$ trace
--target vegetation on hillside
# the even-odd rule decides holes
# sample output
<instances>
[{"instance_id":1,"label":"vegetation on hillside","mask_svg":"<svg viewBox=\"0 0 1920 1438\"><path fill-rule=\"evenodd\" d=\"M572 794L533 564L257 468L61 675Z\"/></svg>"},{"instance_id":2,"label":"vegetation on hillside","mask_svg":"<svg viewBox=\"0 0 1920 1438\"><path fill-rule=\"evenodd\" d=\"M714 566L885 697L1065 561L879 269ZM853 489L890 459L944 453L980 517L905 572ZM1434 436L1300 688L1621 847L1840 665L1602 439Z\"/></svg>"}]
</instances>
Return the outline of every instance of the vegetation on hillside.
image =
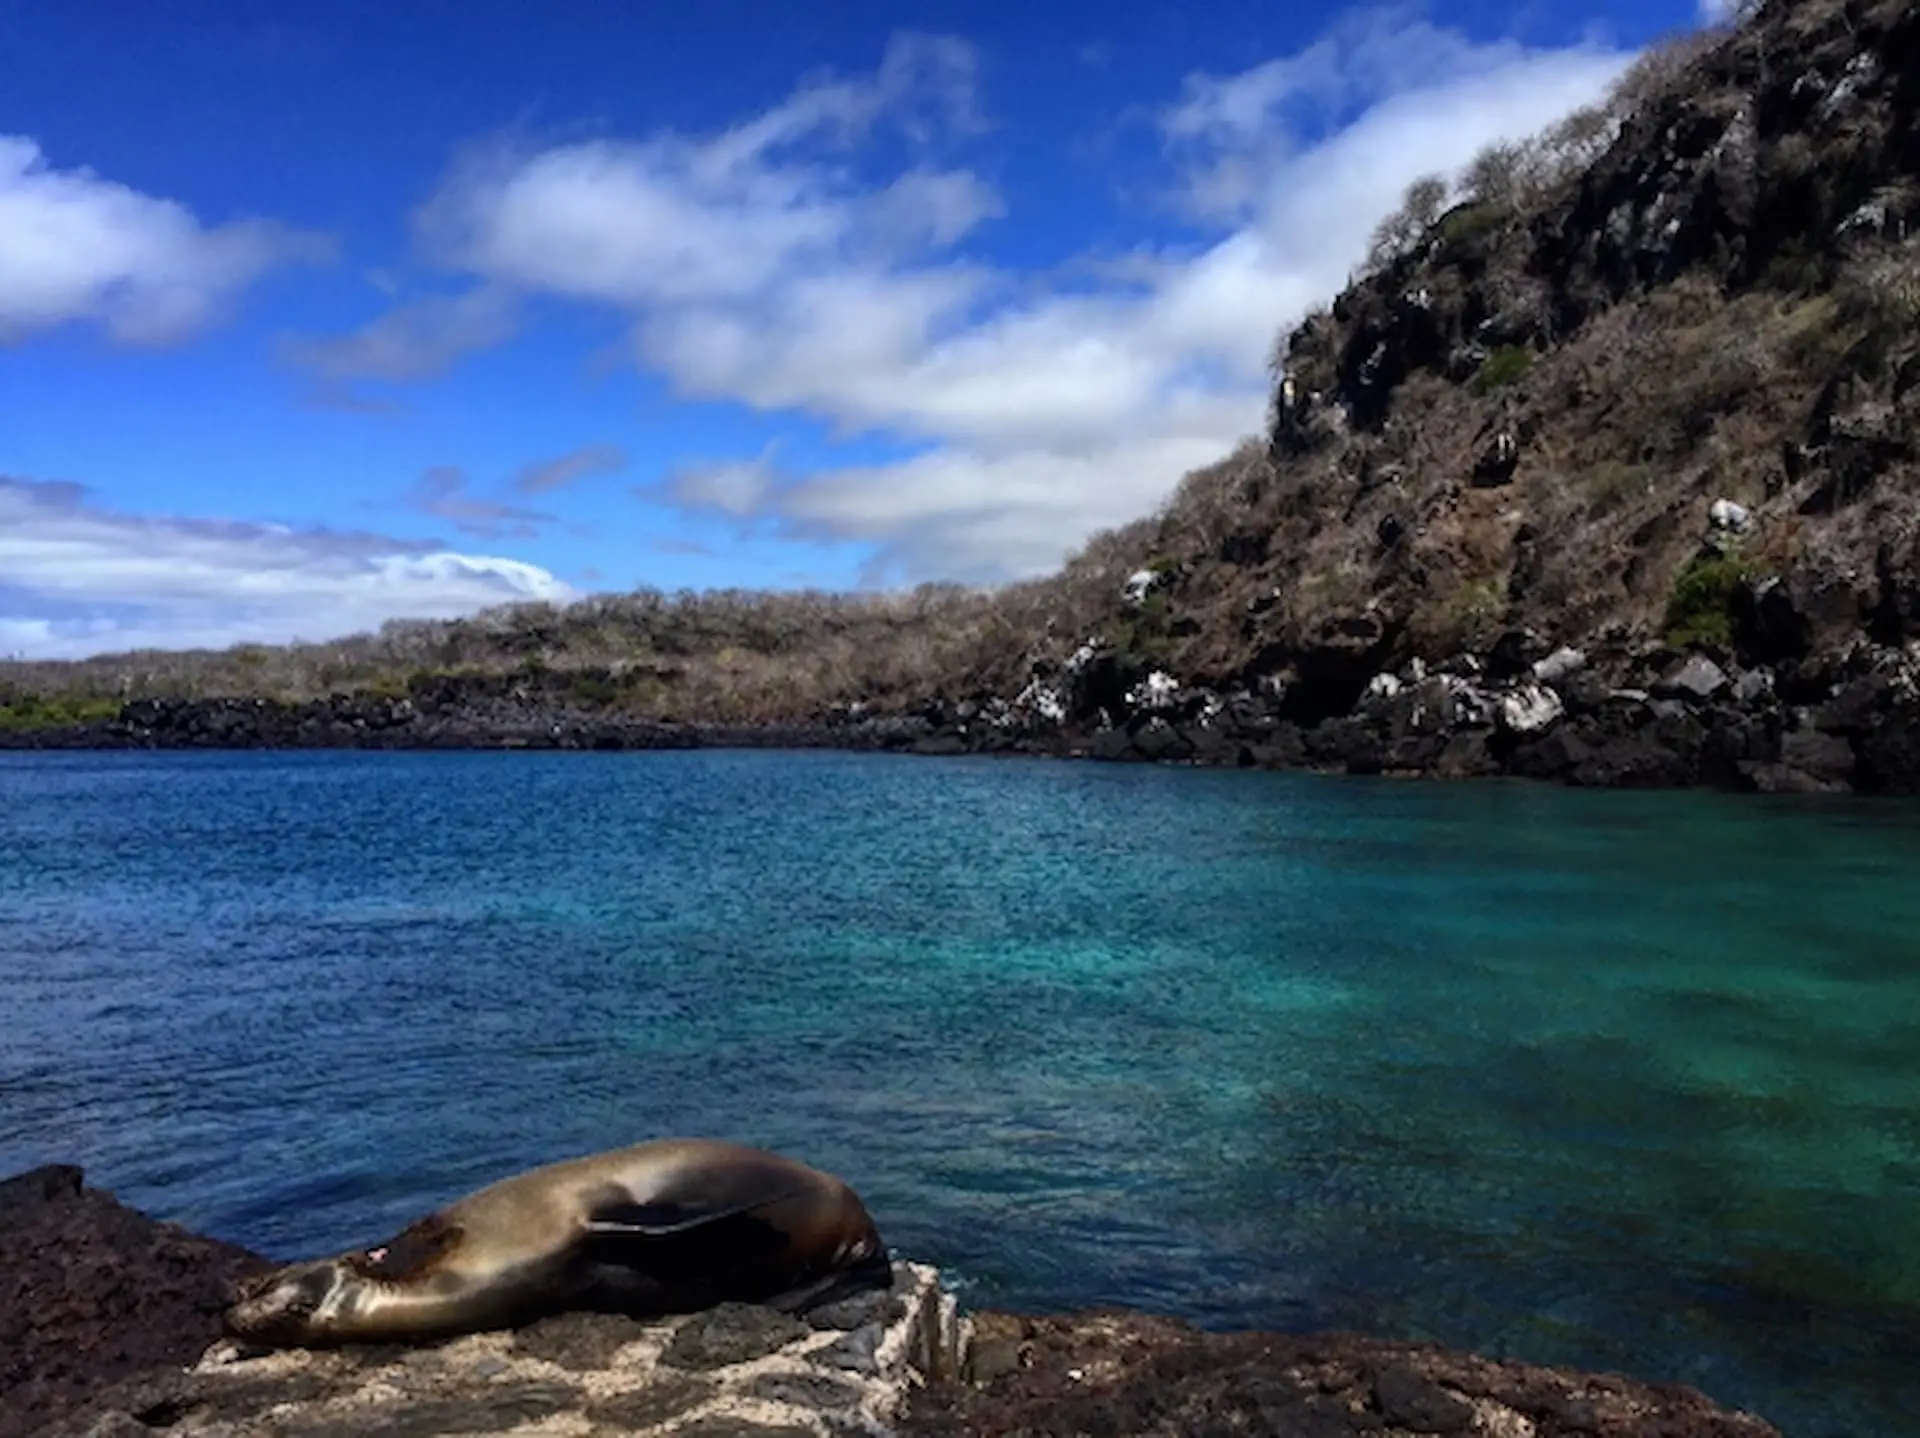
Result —
<instances>
[{"instance_id":1,"label":"vegetation on hillside","mask_svg":"<svg viewBox=\"0 0 1920 1438\"><path fill-rule=\"evenodd\" d=\"M1626 638L1719 648L1738 644L1741 595L1775 579L1825 628L1811 642L1836 645L1867 624L1881 640L1918 631L1920 583L1920 113L1909 77L1920 49L1920 20L1907 0L1773 0L1731 29L1686 35L1643 56L1600 105L1570 115L1527 143L1490 146L1458 175L1424 177L1378 228L1365 265L1342 294L1280 338L1271 432L1185 478L1156 513L1094 538L1054 576L988 591L941 584L886 597L730 592L598 596L567 607L523 603L459 621L402 623L333 643L0 666L0 723L145 695L425 693L466 676L514 676L583 705L678 719L796 720L855 703L886 711L985 693L1008 695L1094 637L1136 667L1224 687L1309 665L1318 645L1364 636L1373 663L1481 647L1517 624L1574 643ZM1752 517L1737 558L1703 545L1709 505L1725 497Z\"/></svg>"}]
</instances>

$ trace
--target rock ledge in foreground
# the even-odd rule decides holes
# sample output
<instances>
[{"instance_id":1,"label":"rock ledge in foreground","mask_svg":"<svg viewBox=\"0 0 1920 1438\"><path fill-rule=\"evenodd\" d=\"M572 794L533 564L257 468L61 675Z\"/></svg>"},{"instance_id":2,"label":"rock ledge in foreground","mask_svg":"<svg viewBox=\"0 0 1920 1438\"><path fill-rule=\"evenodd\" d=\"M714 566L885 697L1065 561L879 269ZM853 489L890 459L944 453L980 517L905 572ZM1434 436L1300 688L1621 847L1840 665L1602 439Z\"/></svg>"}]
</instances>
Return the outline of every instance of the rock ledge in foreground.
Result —
<instances>
[{"instance_id":1,"label":"rock ledge in foreground","mask_svg":"<svg viewBox=\"0 0 1920 1438\"><path fill-rule=\"evenodd\" d=\"M1098 1310L1065 1316L1027 1317L987 1311L971 1315L967 1381L927 1386L912 1396L900 1430L911 1438L1040 1438L1044 1435L1233 1435L1237 1438L1439 1438L1781 1438L1776 1428L1754 1416L1720 1408L1694 1389L1477 1357L1428 1345L1394 1343L1345 1334L1206 1333L1175 1321L1122 1310Z\"/></svg>"},{"instance_id":2,"label":"rock ledge in foreground","mask_svg":"<svg viewBox=\"0 0 1920 1438\"><path fill-rule=\"evenodd\" d=\"M562 1314L519 1330L481 1333L434 1344L274 1351L216 1342L190 1370L146 1374L114 1386L46 1432L47 1438L231 1438L255 1434L286 1438L345 1438L349 1435L535 1434L611 1438L642 1434L694 1438L828 1438L888 1434L909 1388L953 1372L961 1356L963 1328L934 1268L898 1262L893 1290L856 1294L798 1319L757 1305L725 1304L702 1313L646 1322L605 1314Z\"/></svg>"},{"instance_id":3,"label":"rock ledge in foreground","mask_svg":"<svg viewBox=\"0 0 1920 1438\"><path fill-rule=\"evenodd\" d=\"M483 1333L432 1345L279 1352L246 1349L215 1336L226 1284L267 1260L147 1217L84 1185L80 1169L55 1165L0 1183L0 1434L69 1438L342 1438L471 1434L797 1438L852 1435L1236 1434L1246 1438L1426 1438L1780 1438L1764 1421L1718 1408L1696 1391L1342 1335L1209 1334L1169 1320L1115 1309L1035 1319L988 1312L962 1319L933 1267L899 1262L892 1291L858 1294L798 1318L743 1304L646 1324L614 1315L564 1314L513 1332Z\"/></svg>"}]
</instances>

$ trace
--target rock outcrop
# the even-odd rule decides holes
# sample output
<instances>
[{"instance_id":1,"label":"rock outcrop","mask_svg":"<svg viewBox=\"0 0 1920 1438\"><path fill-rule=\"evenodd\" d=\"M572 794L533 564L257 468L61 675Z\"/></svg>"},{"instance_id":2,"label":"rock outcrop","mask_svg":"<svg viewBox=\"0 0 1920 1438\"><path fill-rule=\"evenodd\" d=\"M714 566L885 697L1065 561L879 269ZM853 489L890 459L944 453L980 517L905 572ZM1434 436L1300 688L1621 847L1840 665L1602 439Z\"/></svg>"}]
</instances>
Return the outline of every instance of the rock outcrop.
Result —
<instances>
[{"instance_id":1,"label":"rock outcrop","mask_svg":"<svg viewBox=\"0 0 1920 1438\"><path fill-rule=\"evenodd\" d=\"M47 731L0 731L0 748L461 748L611 750L711 747L846 748L927 755L1004 754L1456 778L1508 775L1594 787L1708 786L1740 791L1920 794L1920 640L1896 648L1863 643L1828 659L1770 665L1659 646L1550 647L1531 630L1504 633L1483 655L1463 653L1441 668L1413 659L1370 674L1356 696L1341 678L1342 707L1300 695L1317 681L1310 675L1277 675L1226 692L1183 684L1161 669L1137 671L1106 649L1085 645L1077 665L1034 675L1016 696L932 702L909 714L828 713L809 724L751 726L673 724L528 700L506 705L424 704L352 697L294 705L261 699L137 701L111 720Z\"/></svg>"},{"instance_id":2,"label":"rock outcrop","mask_svg":"<svg viewBox=\"0 0 1920 1438\"><path fill-rule=\"evenodd\" d=\"M1755 1416L1723 1409L1692 1389L1479 1358L1426 1345L1388 1343L1351 1335L1209 1334L1169 1320L1114 1309L1067 1316L975 1315L969 1383L931 1386L912 1395L903 1429L918 1438L1008 1438L1012 1435L1126 1434L1149 1438L1229 1433L1247 1438L1425 1438L1429 1435L1495 1438L1778 1438L1778 1429Z\"/></svg>"},{"instance_id":3,"label":"rock outcrop","mask_svg":"<svg viewBox=\"0 0 1920 1438\"><path fill-rule=\"evenodd\" d=\"M521 1432L599 1438L841 1438L890 1433L910 1389L956 1371L963 1329L934 1269L900 1262L892 1291L862 1295L814 1310L803 1320L763 1307L735 1303L652 1323L590 1312L550 1317L518 1330L481 1333L433 1344L330 1350L251 1351L227 1340L213 1345L188 1369L145 1373L112 1386L43 1431L45 1438L136 1438L162 1430L171 1438L223 1438L257 1434L285 1438L326 1438L347 1434L423 1435Z\"/></svg>"},{"instance_id":4,"label":"rock outcrop","mask_svg":"<svg viewBox=\"0 0 1920 1438\"><path fill-rule=\"evenodd\" d=\"M275 1351L248 1348L216 1335L226 1285L267 1260L148 1218L81 1184L81 1170L61 1165L0 1183L0 1433L10 1438L344 1438L348 1435L536 1434L588 1438L879 1438L902 1435L1232 1432L1286 1438L1451 1434L1503 1438L1779 1438L1766 1422L1719 1408L1695 1391L1342 1335L1205 1334L1174 1321L1115 1309L1036 1319L989 1312L964 1318L932 1267L898 1261L893 1290L854 1295L797 1317L736 1303L653 1322L585 1312L551 1317L522 1328L418 1345Z\"/></svg>"}]
</instances>

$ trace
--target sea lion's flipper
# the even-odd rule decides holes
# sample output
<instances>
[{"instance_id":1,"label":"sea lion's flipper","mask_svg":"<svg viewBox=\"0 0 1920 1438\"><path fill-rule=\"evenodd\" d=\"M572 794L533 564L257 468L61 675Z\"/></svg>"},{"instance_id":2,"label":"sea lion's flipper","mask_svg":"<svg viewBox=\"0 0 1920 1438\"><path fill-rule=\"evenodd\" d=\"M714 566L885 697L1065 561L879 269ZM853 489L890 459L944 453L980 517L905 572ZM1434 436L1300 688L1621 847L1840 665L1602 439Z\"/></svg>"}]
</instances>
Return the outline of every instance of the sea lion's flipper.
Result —
<instances>
[{"instance_id":1,"label":"sea lion's flipper","mask_svg":"<svg viewBox=\"0 0 1920 1438\"><path fill-rule=\"evenodd\" d=\"M580 1253L590 1284L608 1298L617 1301L663 1291L696 1307L730 1297L754 1302L789 1285L783 1255L790 1242L790 1233L767 1217L766 1208L789 1194L777 1193L754 1200L706 1210L663 1204L632 1204L591 1211Z\"/></svg>"},{"instance_id":2,"label":"sea lion's flipper","mask_svg":"<svg viewBox=\"0 0 1920 1438\"><path fill-rule=\"evenodd\" d=\"M724 1206L710 1207L692 1203L668 1201L637 1203L622 1195L617 1199L597 1205L590 1210L585 1226L590 1234L615 1237L624 1236L640 1239L672 1237L764 1207L806 1191L806 1185L797 1185Z\"/></svg>"},{"instance_id":3,"label":"sea lion's flipper","mask_svg":"<svg viewBox=\"0 0 1920 1438\"><path fill-rule=\"evenodd\" d=\"M767 1306L791 1314L803 1314L858 1292L890 1289L895 1284L891 1258L883 1251L851 1267L831 1272L813 1281L775 1295L765 1300Z\"/></svg>"}]
</instances>

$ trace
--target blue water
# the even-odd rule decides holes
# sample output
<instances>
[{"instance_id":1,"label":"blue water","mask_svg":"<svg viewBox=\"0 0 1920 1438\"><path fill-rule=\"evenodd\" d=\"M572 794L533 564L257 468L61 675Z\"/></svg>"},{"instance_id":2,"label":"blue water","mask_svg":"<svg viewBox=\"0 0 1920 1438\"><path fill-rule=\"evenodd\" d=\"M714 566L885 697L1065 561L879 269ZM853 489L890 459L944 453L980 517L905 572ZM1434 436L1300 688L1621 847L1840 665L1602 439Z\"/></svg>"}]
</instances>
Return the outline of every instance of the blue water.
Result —
<instances>
[{"instance_id":1,"label":"blue water","mask_svg":"<svg viewBox=\"0 0 1920 1438\"><path fill-rule=\"evenodd\" d=\"M373 1242L436 1204L522 1166L667 1133L721 1134L790 1151L852 1180L898 1250L945 1266L969 1302L1045 1309L1117 1301L1221 1326L1343 1327L1694 1383L1804 1436L1920 1432L1920 806L1586 792L1490 783L1457 786L1034 762L703 752L637 755L0 755L0 1172L62 1159L147 1211L286 1257Z\"/></svg>"}]
</instances>

